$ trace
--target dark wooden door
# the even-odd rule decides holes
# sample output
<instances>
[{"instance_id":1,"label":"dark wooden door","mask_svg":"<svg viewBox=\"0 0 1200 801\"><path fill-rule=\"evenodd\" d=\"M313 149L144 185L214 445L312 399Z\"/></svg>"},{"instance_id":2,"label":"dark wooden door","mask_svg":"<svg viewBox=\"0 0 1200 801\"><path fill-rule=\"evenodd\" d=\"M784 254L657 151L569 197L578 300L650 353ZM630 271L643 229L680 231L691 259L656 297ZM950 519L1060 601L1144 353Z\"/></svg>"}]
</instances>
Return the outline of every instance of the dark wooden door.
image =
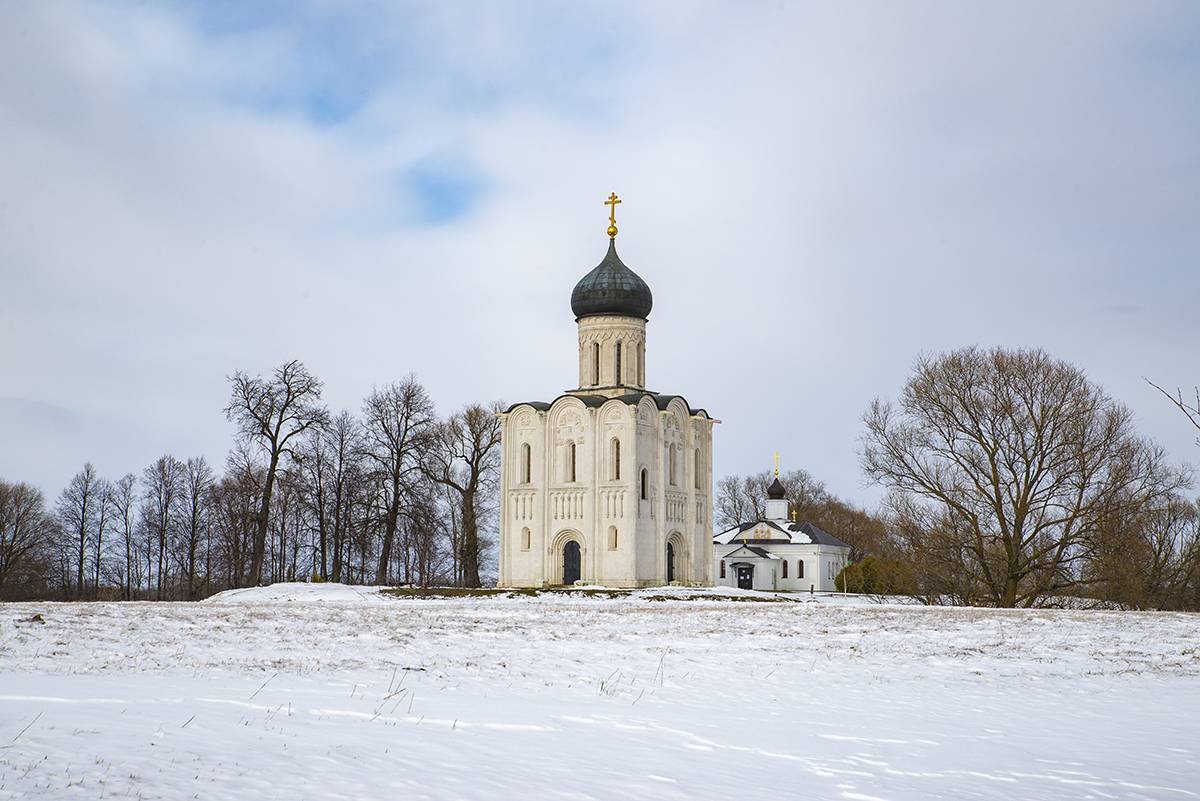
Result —
<instances>
[{"instance_id":1,"label":"dark wooden door","mask_svg":"<svg viewBox=\"0 0 1200 801\"><path fill-rule=\"evenodd\" d=\"M580 545L573 540L566 543L563 553L563 583L567 585L572 585L581 578L581 552Z\"/></svg>"},{"instance_id":2,"label":"dark wooden door","mask_svg":"<svg viewBox=\"0 0 1200 801\"><path fill-rule=\"evenodd\" d=\"M738 588L749 590L753 590L753 566L749 565L737 565L738 577Z\"/></svg>"},{"instance_id":3,"label":"dark wooden door","mask_svg":"<svg viewBox=\"0 0 1200 801\"><path fill-rule=\"evenodd\" d=\"M667 582L669 583L675 580L675 567L674 569L675 551L672 543L667 543L667 550L666 558L667 564Z\"/></svg>"}]
</instances>

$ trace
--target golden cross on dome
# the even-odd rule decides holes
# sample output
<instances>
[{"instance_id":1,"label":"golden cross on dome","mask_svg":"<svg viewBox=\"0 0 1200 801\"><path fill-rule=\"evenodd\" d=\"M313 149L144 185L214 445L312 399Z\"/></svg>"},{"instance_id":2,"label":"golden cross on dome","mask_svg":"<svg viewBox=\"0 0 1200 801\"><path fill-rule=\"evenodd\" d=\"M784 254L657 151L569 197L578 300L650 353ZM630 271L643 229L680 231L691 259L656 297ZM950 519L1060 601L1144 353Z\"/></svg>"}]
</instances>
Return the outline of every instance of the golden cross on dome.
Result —
<instances>
[{"instance_id":1,"label":"golden cross on dome","mask_svg":"<svg viewBox=\"0 0 1200 801\"><path fill-rule=\"evenodd\" d=\"M775 468L774 473L776 478L778 475L778 465L779 455L777 451L774 455L775 464Z\"/></svg>"},{"instance_id":2,"label":"golden cross on dome","mask_svg":"<svg viewBox=\"0 0 1200 801\"><path fill-rule=\"evenodd\" d=\"M605 201L605 205L610 205L610 226L607 232L613 240L618 232L615 222L615 205L623 202L618 199L615 193L612 193L609 198Z\"/></svg>"}]
</instances>

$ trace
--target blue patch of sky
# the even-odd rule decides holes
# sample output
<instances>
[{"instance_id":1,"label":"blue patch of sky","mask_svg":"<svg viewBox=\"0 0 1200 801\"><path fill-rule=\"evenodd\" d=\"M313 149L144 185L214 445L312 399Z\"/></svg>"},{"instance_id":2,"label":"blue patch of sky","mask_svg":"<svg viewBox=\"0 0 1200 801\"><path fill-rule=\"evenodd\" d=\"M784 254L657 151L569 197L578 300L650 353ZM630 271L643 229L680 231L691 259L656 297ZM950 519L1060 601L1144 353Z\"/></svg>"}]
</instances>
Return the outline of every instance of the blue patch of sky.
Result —
<instances>
[{"instance_id":1,"label":"blue patch of sky","mask_svg":"<svg viewBox=\"0 0 1200 801\"><path fill-rule=\"evenodd\" d=\"M543 6L503 18L504 35L513 41L508 53L519 55L502 65L487 62L487 47L474 48L469 40L452 45L442 39L460 34L431 24L421 6L401 4L359 4L328 6L299 2L215 0L211 2L180 2L175 6L197 33L212 39L244 39L251 47L255 37L265 34L285 43L286 63L257 83L253 78L224 90L231 100L271 112L299 111L318 126L337 125L353 117L380 91L406 94L408 89L436 87L435 100L449 109L487 114L514 100L532 100L566 115L591 121L608 114L619 89L622 60L646 44L633 25L615 25L606 15L595 10ZM602 78L614 74L612 83Z\"/></svg>"},{"instance_id":2,"label":"blue patch of sky","mask_svg":"<svg viewBox=\"0 0 1200 801\"><path fill-rule=\"evenodd\" d=\"M424 159L410 167L403 175L402 184L416 202L418 222L428 225L438 225L448 223L467 215L480 201L486 189L486 179L468 159L455 156L437 156Z\"/></svg>"}]
</instances>

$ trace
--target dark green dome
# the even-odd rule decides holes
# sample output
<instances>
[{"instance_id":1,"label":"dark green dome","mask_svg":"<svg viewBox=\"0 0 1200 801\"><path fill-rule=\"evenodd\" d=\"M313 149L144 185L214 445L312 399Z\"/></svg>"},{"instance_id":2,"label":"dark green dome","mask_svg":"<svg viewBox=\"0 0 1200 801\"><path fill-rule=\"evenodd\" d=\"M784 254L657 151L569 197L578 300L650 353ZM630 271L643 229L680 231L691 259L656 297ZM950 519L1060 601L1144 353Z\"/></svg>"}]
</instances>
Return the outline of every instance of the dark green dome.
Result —
<instances>
[{"instance_id":1,"label":"dark green dome","mask_svg":"<svg viewBox=\"0 0 1200 801\"><path fill-rule=\"evenodd\" d=\"M638 276L621 262L616 252L615 239L611 239L607 255L599 265L583 277L574 288L571 298L572 309L577 319L586 316L611 314L647 319L652 307L652 295L649 286Z\"/></svg>"}]
</instances>

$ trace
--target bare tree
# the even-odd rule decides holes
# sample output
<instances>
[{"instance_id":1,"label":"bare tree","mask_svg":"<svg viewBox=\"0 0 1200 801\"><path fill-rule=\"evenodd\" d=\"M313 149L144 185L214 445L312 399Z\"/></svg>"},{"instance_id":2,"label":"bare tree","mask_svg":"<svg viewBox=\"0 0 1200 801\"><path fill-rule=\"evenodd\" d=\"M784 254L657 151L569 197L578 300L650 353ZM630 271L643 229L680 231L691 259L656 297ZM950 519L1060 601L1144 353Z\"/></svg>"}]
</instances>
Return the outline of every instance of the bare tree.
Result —
<instances>
[{"instance_id":1,"label":"bare tree","mask_svg":"<svg viewBox=\"0 0 1200 801\"><path fill-rule=\"evenodd\" d=\"M14 585L27 582L29 578L22 575L34 567L40 551L48 545L53 533L51 521L46 511L44 497L41 491L34 486L21 482L13 484L0 479L0 599L16 596L19 589Z\"/></svg>"},{"instance_id":2,"label":"bare tree","mask_svg":"<svg viewBox=\"0 0 1200 801\"><path fill-rule=\"evenodd\" d=\"M103 485L93 465L89 461L71 480L60 496L56 505L56 512L64 539L62 553L68 561L65 589L67 597L82 598L84 593L84 579L89 548L95 538L97 517L103 502ZM72 588L71 571L75 574Z\"/></svg>"},{"instance_id":3,"label":"bare tree","mask_svg":"<svg viewBox=\"0 0 1200 801\"><path fill-rule=\"evenodd\" d=\"M169 454L161 457L143 471L143 487L141 513L146 539L146 548L148 587L154 586L155 600L163 600L165 591L169 588L168 573L169 543L176 528L179 524L180 510L183 498L184 464Z\"/></svg>"},{"instance_id":4,"label":"bare tree","mask_svg":"<svg viewBox=\"0 0 1200 801\"><path fill-rule=\"evenodd\" d=\"M213 547L217 553L210 558L216 563L214 570L223 572L222 585L229 588L241 588L249 584L251 557L257 532L258 515L261 508L261 496L264 483L264 468L256 462L244 447L236 447L228 456L226 473L213 489ZM211 581L215 573L209 572Z\"/></svg>"},{"instance_id":5,"label":"bare tree","mask_svg":"<svg viewBox=\"0 0 1200 801\"><path fill-rule=\"evenodd\" d=\"M350 412L344 410L331 420L327 428L309 433L304 448L298 453L297 480L302 483L301 501L304 505L311 529L315 535L314 569L323 580L341 581L348 537L353 523L352 511L362 484L362 460L361 426Z\"/></svg>"},{"instance_id":6,"label":"bare tree","mask_svg":"<svg viewBox=\"0 0 1200 801\"><path fill-rule=\"evenodd\" d=\"M1147 380L1154 388L1159 390L1164 395L1185 414L1194 427L1200 430L1200 388L1195 388L1196 398L1194 403L1190 405L1183 399L1182 390L1177 388L1176 393L1174 396L1161 387ZM1200 436L1197 439L1197 445L1200 445Z\"/></svg>"},{"instance_id":7,"label":"bare tree","mask_svg":"<svg viewBox=\"0 0 1200 801\"><path fill-rule=\"evenodd\" d=\"M322 382L309 374L301 362L293 360L276 369L270 381L238 371L229 379L232 385L231 401L224 411L228 420L237 423L240 437L248 444L255 445L265 457L267 463L250 568L250 583L256 585L261 582L272 495L281 460L293 456L293 444L309 429L322 427L328 423L327 409L319 404Z\"/></svg>"},{"instance_id":8,"label":"bare tree","mask_svg":"<svg viewBox=\"0 0 1200 801\"><path fill-rule=\"evenodd\" d=\"M122 538L124 564L122 574L123 596L125 600L133 600L135 596L135 587L140 589L140 560L137 553L136 528L137 480L133 474L129 474L112 484L106 500L111 509L114 520L120 531Z\"/></svg>"},{"instance_id":9,"label":"bare tree","mask_svg":"<svg viewBox=\"0 0 1200 801\"><path fill-rule=\"evenodd\" d=\"M431 442L436 422L433 403L415 375L411 373L400 382L373 391L364 402L363 451L380 491L379 499L383 521L383 534L375 580L376 585L387 583L393 545L406 494L414 478L419 476L423 460Z\"/></svg>"},{"instance_id":10,"label":"bare tree","mask_svg":"<svg viewBox=\"0 0 1200 801\"><path fill-rule=\"evenodd\" d=\"M766 512L767 490L775 478L771 470L743 477L737 476L727 476L718 481L716 497L714 501L714 521L718 529L726 529L740 523L762 519ZM796 469L779 475L780 483L784 486L790 512L794 512L798 520L812 522L819 525L820 512L832 497L827 491L823 482L816 479L806 470Z\"/></svg>"},{"instance_id":11,"label":"bare tree","mask_svg":"<svg viewBox=\"0 0 1200 801\"><path fill-rule=\"evenodd\" d=\"M1080 369L1037 350L983 350L971 347L945 354L919 357L897 405L876 399L863 417L867 427L859 457L869 479L926 507L934 536L914 547L951 554L958 584L973 596L963 600L1005 607L1036 605L1047 596L1079 588L1082 567L1107 519L1160 502L1191 482L1189 474L1168 464L1163 451L1134 432L1131 412L1089 381Z\"/></svg>"},{"instance_id":12,"label":"bare tree","mask_svg":"<svg viewBox=\"0 0 1200 801\"><path fill-rule=\"evenodd\" d=\"M181 484L182 494L181 502L182 510L180 532L181 537L182 587L184 600L194 600L196 596L198 575L197 570L197 556L202 545L207 539L213 487L215 478L212 470L203 456L188 459L184 466Z\"/></svg>"},{"instance_id":13,"label":"bare tree","mask_svg":"<svg viewBox=\"0 0 1200 801\"><path fill-rule=\"evenodd\" d=\"M479 526L481 517L497 486L499 451L501 427L496 414L505 408L498 400L487 407L477 403L469 404L437 428L435 444L426 463L430 478L457 492L461 529L456 551L460 585L473 588L480 586L480 555Z\"/></svg>"}]
</instances>

